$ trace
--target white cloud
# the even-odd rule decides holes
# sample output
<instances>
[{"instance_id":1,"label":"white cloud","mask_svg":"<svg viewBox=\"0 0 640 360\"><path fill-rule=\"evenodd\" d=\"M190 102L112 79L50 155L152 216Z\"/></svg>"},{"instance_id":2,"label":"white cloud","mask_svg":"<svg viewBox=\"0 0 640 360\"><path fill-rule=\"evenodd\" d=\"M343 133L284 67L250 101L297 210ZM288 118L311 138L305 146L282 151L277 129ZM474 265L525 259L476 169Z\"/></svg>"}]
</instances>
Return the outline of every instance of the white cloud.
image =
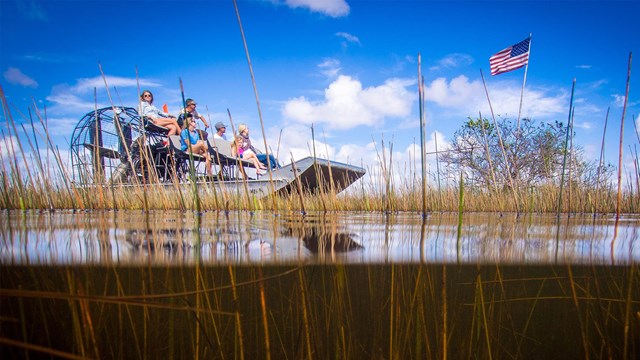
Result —
<instances>
[{"instance_id":1,"label":"white cloud","mask_svg":"<svg viewBox=\"0 0 640 360\"><path fill-rule=\"evenodd\" d=\"M65 63L78 62L85 61L80 58L70 54L51 54L45 53L47 54L26 54L21 57L24 60L32 62L57 63Z\"/></svg>"},{"instance_id":2,"label":"white cloud","mask_svg":"<svg viewBox=\"0 0 640 360\"><path fill-rule=\"evenodd\" d=\"M566 115L568 111L568 97L566 93L562 92L555 96L547 96L545 92L533 89L526 89L523 104L523 117L528 117L544 119L557 116L562 114ZM512 110L509 112L517 116L517 106L519 106L519 94L516 97L517 101L513 98L511 103L509 103Z\"/></svg>"},{"instance_id":3,"label":"white cloud","mask_svg":"<svg viewBox=\"0 0 640 360\"><path fill-rule=\"evenodd\" d=\"M89 111L95 107L94 102L83 98L77 95L77 92L64 85L58 85L53 88L51 94L45 99L53 104L49 109L52 113L69 113L69 111ZM103 107L103 105L98 104L98 108Z\"/></svg>"},{"instance_id":4,"label":"white cloud","mask_svg":"<svg viewBox=\"0 0 640 360\"><path fill-rule=\"evenodd\" d=\"M581 69L589 69L593 66L589 65L577 65L576 68Z\"/></svg>"},{"instance_id":5,"label":"white cloud","mask_svg":"<svg viewBox=\"0 0 640 360\"><path fill-rule=\"evenodd\" d=\"M45 98L52 103L48 109L52 114L63 115L67 115L71 113L86 112L92 110L96 107L95 100L93 93L94 88L97 89L98 97L98 108L106 107L111 105L109 99L106 95L105 86L105 80L100 76L90 78L81 78L77 80L75 85L60 84L53 87L50 95ZM124 104L130 106L135 104L138 98L137 91L138 81L134 78L129 78L114 76L105 76L114 103L119 104L124 100ZM156 81L145 79L139 79L140 88L151 88L161 86ZM118 89L118 92L113 91L114 88ZM124 93L119 91L125 89Z\"/></svg>"},{"instance_id":6,"label":"white cloud","mask_svg":"<svg viewBox=\"0 0 640 360\"><path fill-rule=\"evenodd\" d=\"M337 152L335 156L335 160L341 162L346 163L357 166L365 166L372 165L376 163L376 156L374 148L372 142L364 146L352 144L345 144L340 147Z\"/></svg>"},{"instance_id":7,"label":"white cloud","mask_svg":"<svg viewBox=\"0 0 640 360\"><path fill-rule=\"evenodd\" d=\"M331 58L327 59L326 59L321 63L317 66L321 69L321 73L328 78L332 79L336 77L340 72L341 71L340 62L339 60Z\"/></svg>"},{"instance_id":8,"label":"white cloud","mask_svg":"<svg viewBox=\"0 0 640 360\"><path fill-rule=\"evenodd\" d=\"M590 122L586 121L580 122L575 122L574 120L574 128L580 128L585 130L589 130L592 128L592 124Z\"/></svg>"},{"instance_id":9,"label":"white cloud","mask_svg":"<svg viewBox=\"0 0 640 360\"><path fill-rule=\"evenodd\" d=\"M318 12L326 15L332 17L340 17L348 15L350 11L349 5L343 0L285 0L286 5L292 8L306 8L314 12Z\"/></svg>"},{"instance_id":10,"label":"white cloud","mask_svg":"<svg viewBox=\"0 0 640 360\"><path fill-rule=\"evenodd\" d=\"M411 185L418 185L421 180L421 160L419 139L414 143L409 144L406 148L393 151L392 160L389 152L392 149L387 144L384 151L387 164L391 159L393 168L392 174L393 176L392 182L396 188ZM382 148L381 144L372 142L365 146L347 145L342 146L351 154L350 161L351 164L367 168L367 173L363 179L366 184L372 184L376 189L384 191L384 177L382 173ZM435 149L436 137L439 153L450 149L450 145L441 132L435 131L428 134L429 138L425 145L427 155L425 159L428 183L433 184L437 166L436 163ZM337 159L340 155L340 151L336 156ZM440 164L441 170L444 165Z\"/></svg>"},{"instance_id":11,"label":"white cloud","mask_svg":"<svg viewBox=\"0 0 640 360\"><path fill-rule=\"evenodd\" d=\"M62 117L59 118L55 117L49 117L47 120L47 131L50 136L58 136L63 137L70 138L76 126L78 125L80 118L76 118ZM90 111L91 109L86 110Z\"/></svg>"},{"instance_id":12,"label":"white cloud","mask_svg":"<svg viewBox=\"0 0 640 360\"><path fill-rule=\"evenodd\" d=\"M413 80L399 79L395 78L389 79L382 85L363 88L361 82L346 75L340 75L325 91L324 99L320 101L310 101L304 97L300 97L288 100L282 108L283 117L305 124L318 123L325 123L329 128L338 129L348 129L362 125L371 126L380 126L386 117L403 117L409 115L416 96L414 92L407 91L407 87L415 83Z\"/></svg>"},{"instance_id":13,"label":"white cloud","mask_svg":"<svg viewBox=\"0 0 640 360\"><path fill-rule=\"evenodd\" d=\"M429 134L429 138L425 143L426 161L435 164L435 158L436 148L439 153L449 150L451 146L442 133L438 131L435 131ZM420 141L417 137L415 143L410 144L405 150L404 155L407 159L412 159L419 167L421 162L420 153Z\"/></svg>"},{"instance_id":14,"label":"white cloud","mask_svg":"<svg viewBox=\"0 0 640 360\"><path fill-rule=\"evenodd\" d=\"M363 167L368 170L363 181L368 184L383 184L381 171L382 155L382 148L380 140L372 140L364 144L349 143L338 145L332 144L332 137L326 137L324 132L319 133L316 129L315 136L315 149L317 157ZM291 163L292 154L295 161L306 157L313 156L313 145L310 127L302 124L292 124L282 129L282 138L287 140L282 143L277 156L281 163ZM404 148L393 151L394 183L398 185L405 185L412 180L408 178L409 171L419 178L421 169L420 148L419 139ZM427 155L426 160L430 179L436 168L435 146L437 137L438 151L443 152L450 148L450 144L441 132L433 131L427 135L426 149ZM385 139L385 152L386 162L390 161L389 152L392 148L388 145L397 141L393 138ZM278 135L274 127L268 137L276 139ZM262 144L261 138L252 136L254 144ZM270 144L276 153L276 144Z\"/></svg>"},{"instance_id":15,"label":"white cloud","mask_svg":"<svg viewBox=\"0 0 640 360\"><path fill-rule=\"evenodd\" d=\"M105 79L107 84L110 88L115 87L138 87L138 81L134 78L129 78L114 76L105 76L104 80L101 76L91 78L84 78L78 79L76 85L71 88L70 90L76 93L85 93L93 90L94 88L101 89L105 89ZM161 85L151 80L139 79L140 87L154 87Z\"/></svg>"},{"instance_id":16,"label":"white cloud","mask_svg":"<svg viewBox=\"0 0 640 360\"><path fill-rule=\"evenodd\" d=\"M294 123L290 123L280 129L276 127L266 129L267 134L268 144L281 163L290 163L292 155L295 161L305 157L311 156L311 132L310 127L302 124ZM262 149L264 142L260 132L258 131L251 134L252 142L257 148ZM282 140L278 147L278 139ZM281 139L287 139L284 141Z\"/></svg>"},{"instance_id":17,"label":"white cloud","mask_svg":"<svg viewBox=\"0 0 640 360\"><path fill-rule=\"evenodd\" d=\"M10 83L27 87L31 87L35 88L39 85L35 80L23 73L19 68L9 67L3 74L6 81Z\"/></svg>"},{"instance_id":18,"label":"white cloud","mask_svg":"<svg viewBox=\"0 0 640 360\"><path fill-rule=\"evenodd\" d=\"M482 98L478 95L484 95L482 83L478 80L470 82L466 76L461 75L448 82L446 78L438 78L425 86L425 92L426 100L434 102L443 107L460 107L471 108L477 110Z\"/></svg>"},{"instance_id":19,"label":"white cloud","mask_svg":"<svg viewBox=\"0 0 640 360\"><path fill-rule=\"evenodd\" d=\"M616 94L612 94L614 95L610 95L614 98L614 105L621 108L624 106L625 96L626 95ZM627 108L629 108L634 106L640 103L640 101L627 101Z\"/></svg>"},{"instance_id":20,"label":"white cloud","mask_svg":"<svg viewBox=\"0 0 640 360\"><path fill-rule=\"evenodd\" d=\"M574 115L576 120L580 118L590 118L594 116L594 114L599 114L603 111L601 108L592 102L591 102L586 98L575 98L574 101L575 114ZM568 116L568 102L565 111L565 115ZM566 121L566 117L559 119L560 120Z\"/></svg>"},{"instance_id":21,"label":"white cloud","mask_svg":"<svg viewBox=\"0 0 640 360\"><path fill-rule=\"evenodd\" d=\"M310 125L289 122L284 127L280 128L276 126L266 129L268 139L271 150L278 159L280 163L287 164L291 162L291 159L297 160L314 155L314 145L316 157L350 164L360 166L364 163L365 165L376 164L376 156L372 143L364 146L351 143L336 145L333 136L334 134L324 132L315 127L315 144L312 138L311 127ZM253 145L260 149L264 147L261 135L259 132L253 132L251 136ZM278 148L278 138L282 140Z\"/></svg>"},{"instance_id":22,"label":"white cloud","mask_svg":"<svg viewBox=\"0 0 640 360\"><path fill-rule=\"evenodd\" d=\"M436 66L429 68L432 70L436 70L442 68L454 68L462 66L466 66L472 64L474 60L473 57L466 54L457 53L453 53L446 56L438 61Z\"/></svg>"},{"instance_id":23,"label":"white cloud","mask_svg":"<svg viewBox=\"0 0 640 360\"><path fill-rule=\"evenodd\" d=\"M13 154L19 152L18 141L16 137L12 135L13 136L5 136L0 139L0 155L4 161L12 161Z\"/></svg>"},{"instance_id":24,"label":"white cloud","mask_svg":"<svg viewBox=\"0 0 640 360\"><path fill-rule=\"evenodd\" d=\"M353 43L361 45L359 38L353 35L346 32L337 32L336 35L337 36L342 38L346 41L343 43L346 47L346 43Z\"/></svg>"},{"instance_id":25,"label":"white cloud","mask_svg":"<svg viewBox=\"0 0 640 360\"><path fill-rule=\"evenodd\" d=\"M46 176L48 181L54 182L62 178L56 158L51 150L48 146L40 148L40 152L35 154L29 146L27 140L23 138L24 134L20 134L20 138L13 135L0 138L0 156L2 163L0 167L10 173L16 166L22 179L27 179L31 177L37 181L41 177ZM70 169L69 155L69 151L63 148L55 150L60 154L62 165L66 170ZM42 163L45 174L42 174L35 160L35 156L38 156ZM24 154L20 149L20 144L23 146ZM25 159L29 166L28 170L25 164Z\"/></svg>"},{"instance_id":26,"label":"white cloud","mask_svg":"<svg viewBox=\"0 0 640 360\"><path fill-rule=\"evenodd\" d=\"M488 115L490 111L484 87L480 80L469 81L466 76L462 75L449 81L445 78L438 78L425 86L425 94L427 101L449 110L461 116L476 116L479 110ZM544 119L566 113L567 96L566 92L559 90L557 95L547 95L551 90L526 87L524 95L522 117L530 117L536 119ZM516 118L518 113L520 103L521 85L508 82L499 82L487 84L493 109L496 114ZM429 108L429 102L426 107Z\"/></svg>"},{"instance_id":27,"label":"white cloud","mask_svg":"<svg viewBox=\"0 0 640 360\"><path fill-rule=\"evenodd\" d=\"M585 90L590 92L599 90L605 85L608 83L608 80L603 79L585 83L581 87L584 92Z\"/></svg>"}]
</instances>

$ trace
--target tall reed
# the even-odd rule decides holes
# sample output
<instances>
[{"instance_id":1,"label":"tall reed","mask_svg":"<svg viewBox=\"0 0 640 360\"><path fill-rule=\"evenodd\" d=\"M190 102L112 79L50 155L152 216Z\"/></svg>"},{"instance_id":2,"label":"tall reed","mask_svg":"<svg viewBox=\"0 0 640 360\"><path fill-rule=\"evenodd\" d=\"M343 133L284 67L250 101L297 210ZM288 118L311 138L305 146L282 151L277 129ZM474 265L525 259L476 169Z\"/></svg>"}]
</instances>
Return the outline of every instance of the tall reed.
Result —
<instances>
[{"instance_id":1,"label":"tall reed","mask_svg":"<svg viewBox=\"0 0 640 360\"><path fill-rule=\"evenodd\" d=\"M632 60L632 54L630 51L629 55L625 94L622 113L620 132L619 149L618 174L618 186L616 208L616 217L620 219L622 196L622 168L623 146L624 122L625 117L628 98L629 94L630 80Z\"/></svg>"},{"instance_id":2,"label":"tall reed","mask_svg":"<svg viewBox=\"0 0 640 360\"><path fill-rule=\"evenodd\" d=\"M250 195L245 181L241 187L231 186L226 182L198 183L197 192L183 190L185 183L174 177L169 184L160 184L155 176L153 159L143 159L143 171L150 176L132 177L132 185L120 185L99 180L93 185L85 185L72 179L49 133L45 120L36 107L34 114L40 123L24 118L32 127L22 124L20 137L12 143L5 137L6 152L0 153L2 164L0 179L3 185L0 189L0 209L69 209L84 210L88 209L199 210L275 210L282 209L310 211L421 211L424 205L431 211L458 211L458 193L450 173L444 175L444 187L426 186L424 200L422 195L421 176L411 173L399 177L395 170L404 164L392 158L393 142L383 143L382 153L376 146L380 165L368 167L368 175L338 195L329 184L321 182L320 193L305 193L299 184L292 189L293 197L285 194L267 198L258 198ZM622 212L638 212L633 186L622 192L622 198L618 206L615 189L599 173L595 182L573 180L570 197L563 195L563 184L541 183L527 189L525 194L516 194L523 202L521 209L513 199L513 187L493 188L465 182L465 211L487 211L506 212L527 209L532 212L559 212L570 204L573 212L612 213L619 205ZM636 171L629 178L631 184L638 183L639 176ZM40 151L39 138L43 139L47 147ZM45 158L53 154L53 168ZM315 141L312 141L311 153L315 154ZM26 148L17 145L25 138ZM24 165L27 158L33 159L28 167ZM9 114L6 102L3 101L5 113ZM20 128L16 127L10 131L14 133ZM312 126L312 139L316 138ZM410 166L409 172L418 170ZM437 182L435 173L432 182Z\"/></svg>"}]
</instances>

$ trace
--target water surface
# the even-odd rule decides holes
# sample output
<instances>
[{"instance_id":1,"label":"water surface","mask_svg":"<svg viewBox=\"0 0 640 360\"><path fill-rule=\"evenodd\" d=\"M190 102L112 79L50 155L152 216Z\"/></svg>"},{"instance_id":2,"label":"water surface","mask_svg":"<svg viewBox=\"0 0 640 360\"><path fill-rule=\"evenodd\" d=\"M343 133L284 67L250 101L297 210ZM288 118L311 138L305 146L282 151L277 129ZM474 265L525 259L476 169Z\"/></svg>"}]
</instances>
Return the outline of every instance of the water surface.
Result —
<instances>
[{"instance_id":1,"label":"water surface","mask_svg":"<svg viewBox=\"0 0 640 360\"><path fill-rule=\"evenodd\" d=\"M24 212L6 211L0 219L0 263L6 265L114 264L118 265L251 264L285 265L290 264L342 264L433 263L485 264L581 264L620 265L640 262L640 250L637 245L640 216L625 215L617 225L613 216L565 215L558 221L554 215L475 213L464 214L460 229L456 213L432 213L424 219L419 213L382 214L361 212L301 215L297 213L249 212L208 212L198 215L192 212L164 211Z\"/></svg>"}]
</instances>

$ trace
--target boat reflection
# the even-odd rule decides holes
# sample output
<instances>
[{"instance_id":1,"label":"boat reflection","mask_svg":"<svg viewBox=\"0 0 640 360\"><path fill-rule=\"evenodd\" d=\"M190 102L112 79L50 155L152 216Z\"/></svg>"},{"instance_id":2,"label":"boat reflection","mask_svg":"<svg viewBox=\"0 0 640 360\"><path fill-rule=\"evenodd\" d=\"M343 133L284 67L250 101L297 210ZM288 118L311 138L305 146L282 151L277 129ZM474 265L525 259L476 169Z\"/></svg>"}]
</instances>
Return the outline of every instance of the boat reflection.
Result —
<instances>
[{"instance_id":1,"label":"boat reflection","mask_svg":"<svg viewBox=\"0 0 640 360\"><path fill-rule=\"evenodd\" d=\"M251 264L257 262L270 265L323 263L370 264L388 263L531 264L585 263L592 264L624 264L640 262L640 249L637 245L640 217L628 216L618 225L608 217L574 216L559 224L554 216L539 215L523 217L511 216L496 217L492 214L471 214L465 217L459 232L456 214L433 214L426 219L411 213L386 215L369 213L297 214L283 216L269 212L207 212L202 215L177 211L149 212L119 211L115 212L59 212L48 214L21 212L5 212L8 216L0 217L0 265L29 264L119 264L124 265L147 264Z\"/></svg>"},{"instance_id":2,"label":"boat reflection","mask_svg":"<svg viewBox=\"0 0 640 360\"><path fill-rule=\"evenodd\" d=\"M303 222L295 226L290 226L287 230L284 235L298 238L302 243L305 248L309 250L312 254L337 252L342 253L359 250L365 247L356 241L357 235L353 233L340 231L328 226L316 223Z\"/></svg>"},{"instance_id":3,"label":"boat reflection","mask_svg":"<svg viewBox=\"0 0 640 360\"><path fill-rule=\"evenodd\" d=\"M348 252L363 249L364 247L355 241L355 235L348 233L320 233L320 229L313 228L304 235L301 239L305 247L314 253L344 252Z\"/></svg>"}]
</instances>

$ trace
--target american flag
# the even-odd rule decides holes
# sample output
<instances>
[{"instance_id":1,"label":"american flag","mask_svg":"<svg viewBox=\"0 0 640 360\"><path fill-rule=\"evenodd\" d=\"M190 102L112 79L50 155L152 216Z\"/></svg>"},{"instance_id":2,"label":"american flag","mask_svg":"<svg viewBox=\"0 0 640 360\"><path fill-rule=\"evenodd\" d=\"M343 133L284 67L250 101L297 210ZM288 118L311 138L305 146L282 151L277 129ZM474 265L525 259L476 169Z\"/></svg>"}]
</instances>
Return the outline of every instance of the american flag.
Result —
<instances>
[{"instance_id":1,"label":"american flag","mask_svg":"<svg viewBox=\"0 0 640 360\"><path fill-rule=\"evenodd\" d=\"M501 51L493 55L490 59L491 75L496 75L517 69L527 65L529 59L530 41L530 37Z\"/></svg>"}]
</instances>

